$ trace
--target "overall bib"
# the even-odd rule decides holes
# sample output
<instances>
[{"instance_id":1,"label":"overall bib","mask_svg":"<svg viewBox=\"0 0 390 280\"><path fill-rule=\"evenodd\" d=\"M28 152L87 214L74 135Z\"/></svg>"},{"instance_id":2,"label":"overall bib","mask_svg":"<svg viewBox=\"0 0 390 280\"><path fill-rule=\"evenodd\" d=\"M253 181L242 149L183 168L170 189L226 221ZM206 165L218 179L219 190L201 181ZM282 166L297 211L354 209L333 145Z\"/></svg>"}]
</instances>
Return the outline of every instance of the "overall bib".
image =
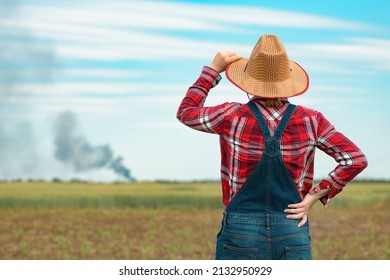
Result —
<instances>
[{"instance_id":1,"label":"overall bib","mask_svg":"<svg viewBox=\"0 0 390 280\"><path fill-rule=\"evenodd\" d=\"M287 219L284 210L290 204L299 203L301 199L292 178L283 161L280 148L280 139L296 107L295 105L289 104L273 137L270 133L260 111L254 103L248 102L248 106L254 114L264 137L264 145L262 157L242 187L226 207L223 217L221 229L217 236L216 253L215 259L311 259L311 243L308 220L303 227L296 227L300 220Z\"/></svg>"}]
</instances>

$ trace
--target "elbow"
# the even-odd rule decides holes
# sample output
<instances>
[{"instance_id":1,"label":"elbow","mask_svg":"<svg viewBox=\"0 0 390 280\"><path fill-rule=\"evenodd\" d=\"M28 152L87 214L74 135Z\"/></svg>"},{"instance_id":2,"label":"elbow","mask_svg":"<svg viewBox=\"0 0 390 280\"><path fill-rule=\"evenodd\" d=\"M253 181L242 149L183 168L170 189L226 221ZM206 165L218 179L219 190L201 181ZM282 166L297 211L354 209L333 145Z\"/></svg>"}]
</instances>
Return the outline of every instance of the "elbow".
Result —
<instances>
[{"instance_id":1,"label":"elbow","mask_svg":"<svg viewBox=\"0 0 390 280\"><path fill-rule=\"evenodd\" d=\"M176 112L176 119L180 122L182 122L183 118L183 112L181 110L178 110L177 114Z\"/></svg>"},{"instance_id":2,"label":"elbow","mask_svg":"<svg viewBox=\"0 0 390 280\"><path fill-rule=\"evenodd\" d=\"M183 116L183 110L184 112L183 108L179 107L176 113L176 120L177 118L180 122Z\"/></svg>"},{"instance_id":3,"label":"elbow","mask_svg":"<svg viewBox=\"0 0 390 280\"><path fill-rule=\"evenodd\" d=\"M351 170L351 172L355 173L356 174L355 176L363 171L368 165L368 161L365 155L360 151L356 152L352 158L349 153L348 156L346 156L347 154L344 155L344 159L348 159L347 160L341 161L339 161L340 165Z\"/></svg>"},{"instance_id":4,"label":"elbow","mask_svg":"<svg viewBox=\"0 0 390 280\"><path fill-rule=\"evenodd\" d=\"M363 171L368 165L368 161L365 155L363 153L355 163L354 165L357 170L359 170L359 173Z\"/></svg>"},{"instance_id":5,"label":"elbow","mask_svg":"<svg viewBox=\"0 0 390 280\"><path fill-rule=\"evenodd\" d=\"M364 157L364 159L360 164L361 169L364 170L368 165L368 161L366 157Z\"/></svg>"},{"instance_id":6,"label":"elbow","mask_svg":"<svg viewBox=\"0 0 390 280\"><path fill-rule=\"evenodd\" d=\"M368 160L364 153L361 152L361 155L359 159L360 159L359 161L361 166L363 169L367 167L368 165Z\"/></svg>"}]
</instances>

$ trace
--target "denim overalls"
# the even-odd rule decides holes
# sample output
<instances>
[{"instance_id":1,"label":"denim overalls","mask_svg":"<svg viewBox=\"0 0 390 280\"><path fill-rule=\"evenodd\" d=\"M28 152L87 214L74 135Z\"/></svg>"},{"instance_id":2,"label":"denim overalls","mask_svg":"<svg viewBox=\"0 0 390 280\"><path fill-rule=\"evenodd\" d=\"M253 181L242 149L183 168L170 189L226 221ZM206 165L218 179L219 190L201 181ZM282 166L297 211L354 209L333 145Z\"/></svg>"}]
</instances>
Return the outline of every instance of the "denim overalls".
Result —
<instances>
[{"instance_id":1,"label":"denim overalls","mask_svg":"<svg viewBox=\"0 0 390 280\"><path fill-rule=\"evenodd\" d=\"M254 114L264 137L264 147L262 157L240 190L233 198L227 206L224 213L221 230L217 235L216 254L215 259L311 259L311 244L308 220L305 225L300 228L296 227L300 220L287 219L284 211L288 204L299 203L301 199L294 183L282 159L280 148L280 139L296 107L295 105L289 104L275 133L272 137L258 108L253 102L248 102L248 106Z\"/></svg>"}]
</instances>

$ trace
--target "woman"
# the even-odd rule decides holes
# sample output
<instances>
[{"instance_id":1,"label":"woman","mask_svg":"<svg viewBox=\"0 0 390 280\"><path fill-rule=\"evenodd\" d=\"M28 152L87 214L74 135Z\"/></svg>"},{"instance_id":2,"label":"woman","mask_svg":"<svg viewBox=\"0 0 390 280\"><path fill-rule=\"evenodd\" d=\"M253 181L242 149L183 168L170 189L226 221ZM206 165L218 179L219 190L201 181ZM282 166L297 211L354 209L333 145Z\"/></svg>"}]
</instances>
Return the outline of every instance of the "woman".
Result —
<instances>
[{"instance_id":1,"label":"woman","mask_svg":"<svg viewBox=\"0 0 390 280\"><path fill-rule=\"evenodd\" d=\"M315 202L319 200L326 206L343 188L349 182L367 166L367 160L362 151L344 135L336 130L332 124L318 111L301 106L291 104L287 98L302 94L307 91L309 84L308 75L302 67L288 58L287 52L277 36L273 35L262 35L253 49L250 58L244 58L233 52L218 52L209 67L205 66L198 80L190 87L177 112L177 118L184 124L194 129L219 135L221 152L221 178L225 211L223 217L221 231L217 234L216 259L312 259L308 214ZM221 78L219 74L226 70L226 77L236 86L253 97L247 104L227 103L211 107L203 107L205 100L211 88L217 85ZM319 184L313 187L314 157L316 147L335 159L338 164Z\"/></svg>"}]
</instances>

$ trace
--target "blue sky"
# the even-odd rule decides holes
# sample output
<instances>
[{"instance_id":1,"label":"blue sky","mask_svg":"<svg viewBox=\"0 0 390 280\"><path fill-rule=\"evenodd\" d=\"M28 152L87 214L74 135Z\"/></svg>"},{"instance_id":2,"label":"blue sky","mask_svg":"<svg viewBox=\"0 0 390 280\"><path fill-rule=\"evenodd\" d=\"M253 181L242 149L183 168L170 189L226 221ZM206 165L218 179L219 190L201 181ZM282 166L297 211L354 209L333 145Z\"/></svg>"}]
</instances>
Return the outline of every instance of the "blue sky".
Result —
<instances>
[{"instance_id":1,"label":"blue sky","mask_svg":"<svg viewBox=\"0 0 390 280\"><path fill-rule=\"evenodd\" d=\"M170 180L219 179L219 155L218 136L198 132L181 125L175 118L177 108L188 87L195 81L203 65L208 65L218 50L233 50L247 57L261 34L277 34L285 45L291 60L296 61L307 70L311 82L309 90L305 95L291 98L291 102L319 110L342 132L354 141L368 155L369 167L358 177L390 179L389 166L390 151L383 148L390 138L389 127L390 22L387 13L390 9L388 1L239 1L102 1L98 0L44 1L0 1L0 179L31 178L75 178L107 181L124 179L113 167L115 162L131 172L132 176L140 180L166 179ZM205 105L214 105L227 101L246 102L246 95L230 84L223 74L223 81L210 95ZM316 156L315 178L327 176L336 163L319 150ZM66 128L72 125L68 135L58 134L59 119Z\"/></svg>"}]
</instances>

